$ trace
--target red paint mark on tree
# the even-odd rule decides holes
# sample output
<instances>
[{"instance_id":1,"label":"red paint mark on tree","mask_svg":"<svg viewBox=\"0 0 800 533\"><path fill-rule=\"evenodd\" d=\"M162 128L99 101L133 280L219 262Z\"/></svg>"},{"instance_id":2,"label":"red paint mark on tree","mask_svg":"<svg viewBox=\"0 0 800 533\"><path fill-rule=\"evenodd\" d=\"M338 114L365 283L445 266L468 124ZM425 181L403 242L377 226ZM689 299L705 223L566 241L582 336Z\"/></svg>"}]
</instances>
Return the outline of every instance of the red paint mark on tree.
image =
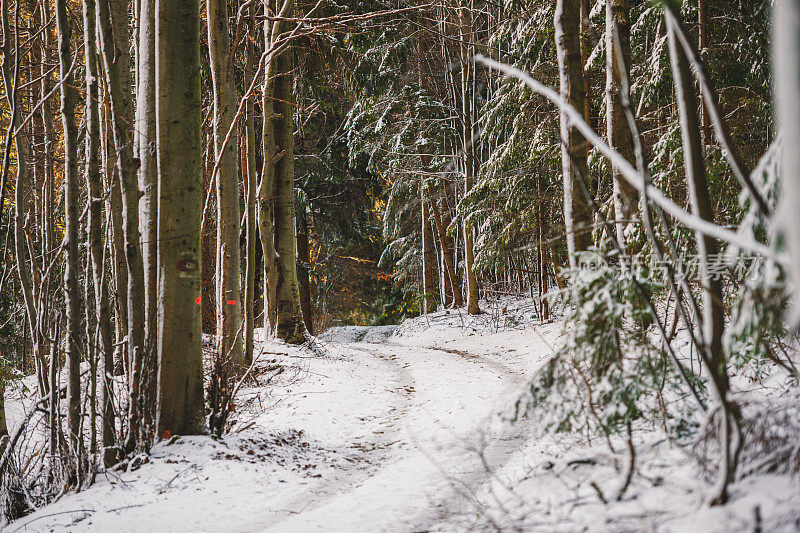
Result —
<instances>
[{"instance_id":1,"label":"red paint mark on tree","mask_svg":"<svg viewBox=\"0 0 800 533\"><path fill-rule=\"evenodd\" d=\"M201 296L199 296L195 299L195 303L198 305L202 304L201 303Z\"/></svg>"},{"instance_id":2,"label":"red paint mark on tree","mask_svg":"<svg viewBox=\"0 0 800 533\"><path fill-rule=\"evenodd\" d=\"M228 300L227 303L229 305L234 305L236 304L236 300Z\"/></svg>"}]
</instances>

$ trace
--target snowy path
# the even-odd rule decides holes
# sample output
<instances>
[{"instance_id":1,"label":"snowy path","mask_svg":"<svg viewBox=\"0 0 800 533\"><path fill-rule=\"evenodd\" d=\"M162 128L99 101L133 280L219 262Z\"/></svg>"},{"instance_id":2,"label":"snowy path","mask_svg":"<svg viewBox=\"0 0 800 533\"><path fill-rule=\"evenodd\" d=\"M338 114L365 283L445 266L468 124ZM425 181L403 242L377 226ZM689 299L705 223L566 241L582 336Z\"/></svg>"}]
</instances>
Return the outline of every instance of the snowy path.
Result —
<instances>
[{"instance_id":1,"label":"snowy path","mask_svg":"<svg viewBox=\"0 0 800 533\"><path fill-rule=\"evenodd\" d=\"M477 511L469 502L484 489L491 474L512 458L530 435L524 424L510 425L496 415L513 403L531 373L550 353L548 341L527 329L469 338L464 331L438 338L429 336L391 337L392 328L346 328L325 345L324 355L293 351L277 344L266 347L276 363L295 370L282 375L295 376L247 391L251 412L240 412L240 426L250 426L219 443L207 438L187 437L172 446L156 445L150 462L134 472L113 473L85 491L62 500L9 526L9 531L48 531L72 526L73 530L124 531L413 531L435 529L459 529L474 520ZM267 410L254 409L272 402Z\"/></svg>"},{"instance_id":2,"label":"snowy path","mask_svg":"<svg viewBox=\"0 0 800 533\"><path fill-rule=\"evenodd\" d=\"M525 432L519 429L491 423L491 417L499 408L498 398L505 398L524 381L524 375L496 362L478 357L469 357L440 350L392 345L356 344L339 347L353 357L374 357L383 362L396 385L390 388L394 398L389 409L375 415L381 429L373 430L366 448L383 451L378 467L368 478L346 487L341 485L325 486L320 495L304 495L295 503L306 502L300 513L289 515L277 523L270 520L262 524L278 531L347 530L355 524L368 524L375 530L416 530L468 509L451 509L451 503L460 500L454 492L476 491L488 476L477 451L481 449L492 464L504 462L511 450L517 448Z\"/></svg>"},{"instance_id":3,"label":"snowy path","mask_svg":"<svg viewBox=\"0 0 800 533\"><path fill-rule=\"evenodd\" d=\"M322 349L300 349L273 342L263 342L257 384L241 392L233 431L220 441L207 437L180 437L176 443L157 443L145 464L99 473L96 484L77 494L72 494L12 524L0 524L1 531L226 532L365 532L492 531L570 532L640 531L718 533L753 531L756 515L768 531L797 531L800 521L800 493L791 477L768 474L748 478L732 486L733 501L724 507L704 506L705 485L687 450L669 443L657 427L636 431L638 471L623 501L607 500L602 495L614 495L623 479L627 455L623 441L616 439L614 452L601 440L586 441L582 435L536 435L533 419L511 424L505 420L533 373L549 358L562 326L558 324L520 326L531 313L522 305L511 313L497 312L471 317L450 310L409 320L399 327L336 327L319 337Z\"/></svg>"}]
</instances>

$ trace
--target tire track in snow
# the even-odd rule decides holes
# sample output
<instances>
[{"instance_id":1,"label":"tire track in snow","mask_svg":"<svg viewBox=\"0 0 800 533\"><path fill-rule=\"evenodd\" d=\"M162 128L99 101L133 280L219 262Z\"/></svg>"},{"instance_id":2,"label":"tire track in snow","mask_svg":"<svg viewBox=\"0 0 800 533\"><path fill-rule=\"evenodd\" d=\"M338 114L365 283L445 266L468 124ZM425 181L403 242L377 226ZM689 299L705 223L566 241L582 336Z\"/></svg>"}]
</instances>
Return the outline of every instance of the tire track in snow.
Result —
<instances>
[{"instance_id":1,"label":"tire track in snow","mask_svg":"<svg viewBox=\"0 0 800 533\"><path fill-rule=\"evenodd\" d=\"M381 424L392 433L375 432L378 442L386 443L377 469L366 477L352 478L345 483L327 487L299 512L269 526L275 531L344 531L361 529L391 531L426 529L437 523L450 522L474 514L469 501L492 476L484 465L484 460L494 469L502 466L529 436L523 427L505 425L497 421L498 398L506 397L526 380L523 374L491 359L461 351L390 344L351 343L339 345L339 349L359 352L387 363L395 375L398 385L392 392L403 398L403 405L390 408Z\"/></svg>"},{"instance_id":2,"label":"tire track in snow","mask_svg":"<svg viewBox=\"0 0 800 533\"><path fill-rule=\"evenodd\" d=\"M400 429L396 423L406 415L410 406L410 398L414 392L414 381L403 365L399 364L394 354L377 354L374 348L378 344L361 342L367 333L357 335L353 342L328 344L327 348L338 356L353 360L365 357L372 361L378 361L384 366L390 368L388 373L393 374L393 387L385 389L401 401L391 404L377 424L384 429L374 430L364 429L372 434L374 440L355 441L350 445L351 451L355 451L365 465L378 463L377 467L359 471L342 472L336 477L329 477L324 485L318 486L282 505L282 509L273 511L276 521L271 521L269 525L255 527L252 531L261 531L265 527L276 530L285 530L283 524L294 516L310 513L347 493L351 489L362 483L381 468L381 464L390 456L389 449L396 445L408 445L399 440ZM365 427L368 421L364 419Z\"/></svg>"}]
</instances>

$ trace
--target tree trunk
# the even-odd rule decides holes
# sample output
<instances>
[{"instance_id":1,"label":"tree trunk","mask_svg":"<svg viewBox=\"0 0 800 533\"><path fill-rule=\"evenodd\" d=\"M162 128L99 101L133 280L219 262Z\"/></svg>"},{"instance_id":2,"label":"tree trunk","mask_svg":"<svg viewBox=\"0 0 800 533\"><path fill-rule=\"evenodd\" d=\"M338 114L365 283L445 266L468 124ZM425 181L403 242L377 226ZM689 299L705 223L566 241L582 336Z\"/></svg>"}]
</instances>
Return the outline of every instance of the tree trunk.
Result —
<instances>
[{"instance_id":1,"label":"tree trunk","mask_svg":"<svg viewBox=\"0 0 800 533\"><path fill-rule=\"evenodd\" d=\"M255 100L252 96L246 101L245 140L246 212L245 222L246 242L244 304L243 308L244 316L244 355L246 364L251 364L254 354L255 301L256 261L256 197L257 193L256 184L256 146L255 123ZM253 79L257 57L253 39L247 39L245 73L245 86L250 86ZM250 30L255 33L257 29L255 18L256 6L250 6Z\"/></svg>"},{"instance_id":2,"label":"tree trunk","mask_svg":"<svg viewBox=\"0 0 800 533\"><path fill-rule=\"evenodd\" d=\"M560 131L562 146L562 157L564 200L564 212L567 246L571 268L576 267L576 254L585 251L591 245L591 223L592 219L588 201L580 186L580 175L589 181L587 157L587 142L576 128L570 126L567 116L562 113ZM580 0L558 0L555 12L555 35L560 77L560 93L576 110L584 110L585 99L579 34L580 20Z\"/></svg>"},{"instance_id":3,"label":"tree trunk","mask_svg":"<svg viewBox=\"0 0 800 533\"><path fill-rule=\"evenodd\" d=\"M474 53L471 43L473 37L471 12L465 7L459 8L461 67L462 71L461 76L462 123L463 153L465 176L465 195L469 193L473 186L475 175L474 130L473 100L474 92L474 64L472 60ZM469 314L480 314L477 278L474 268L474 229L466 221L464 225L465 259L467 286L467 310Z\"/></svg>"},{"instance_id":4,"label":"tree trunk","mask_svg":"<svg viewBox=\"0 0 800 533\"><path fill-rule=\"evenodd\" d=\"M51 153L52 141L52 116L49 102L43 102L40 108L32 117L32 129L34 133L31 143L25 143L31 146L36 145L40 151L34 161L32 188L39 190L37 227L42 249L51 251L58 245L54 243L54 221L51 215L54 211L53 199L55 194L53 166ZM44 394L49 390L47 375L47 368L41 331L46 331L51 328L54 304L41 297L42 304L38 311L37 325L39 332L33 340L33 353L37 377ZM50 92L50 84L47 76L51 63L51 32L46 30L42 34L42 49L31 58L32 68L30 75L31 81L40 76L37 96L44 101ZM32 7L34 20L38 23L43 20L49 22L49 8L44 1ZM37 289L40 295L52 295L52 282L49 280ZM17 140L21 141L21 136L17 136Z\"/></svg>"},{"instance_id":5,"label":"tree trunk","mask_svg":"<svg viewBox=\"0 0 800 533\"><path fill-rule=\"evenodd\" d=\"M38 73L41 78L39 97L44 102L40 109L42 129L43 155L41 159L41 174L43 179L42 188L42 204L44 213L51 214L54 208L54 178L52 148L53 144L52 133L52 111L50 103L46 97L52 89L46 74L49 72L51 32L46 30L42 34L43 42L42 62ZM43 244L45 249L51 250L55 247L54 240L54 225L53 217L44 215L42 226ZM44 1L40 5L41 9L39 22L44 27L50 20L50 16L48 3Z\"/></svg>"},{"instance_id":6,"label":"tree trunk","mask_svg":"<svg viewBox=\"0 0 800 533\"><path fill-rule=\"evenodd\" d=\"M438 307L437 303L436 284L436 266L437 262L431 218L430 201L425 199L425 192L423 191L421 197L422 243L423 275L424 313L432 313L436 311ZM424 184L420 186L424 189Z\"/></svg>"},{"instance_id":7,"label":"tree trunk","mask_svg":"<svg viewBox=\"0 0 800 533\"><path fill-rule=\"evenodd\" d=\"M236 114L238 100L234 86L232 56L229 37L227 0L207 0L208 42L213 93L214 111L213 131L214 137L214 151L218 168L216 180L217 208L217 253L216 272L217 350L223 364L230 363L237 367L242 367L244 362L241 331L243 326L241 319L240 282L240 247L239 243L240 227L238 149L238 132L234 127L224 151L223 146Z\"/></svg>"},{"instance_id":8,"label":"tree trunk","mask_svg":"<svg viewBox=\"0 0 800 533\"><path fill-rule=\"evenodd\" d=\"M158 236L158 183L156 147L155 72L155 0L139 0L137 27L138 32L136 116L135 141L137 156L139 160L138 183L142 194L139 204L139 228L141 237L144 287L144 346L143 367L148 370L143 373L141 391L142 407L146 414L142 417L151 423L154 418L156 379L157 310ZM149 424L142 428L145 442L153 441L153 429Z\"/></svg>"},{"instance_id":9,"label":"tree trunk","mask_svg":"<svg viewBox=\"0 0 800 533\"><path fill-rule=\"evenodd\" d=\"M199 0L156 0L156 97L159 203L159 250L158 338L157 349L159 366L157 420L158 436L165 437L169 434L199 434L205 431L201 323L201 272L200 229L203 210L200 58L199 41L200 23Z\"/></svg>"},{"instance_id":10,"label":"tree trunk","mask_svg":"<svg viewBox=\"0 0 800 533\"><path fill-rule=\"evenodd\" d=\"M103 363L100 367L101 385L102 440L104 464L109 467L114 461L114 416L112 383L109 379L113 372L113 336L105 272L105 260L103 238L103 192L100 168L100 134L98 72L95 23L96 13L94 0L84 0L83 5L86 94L84 113L86 126L85 149L85 165L86 181L89 203L87 230L87 247L91 261L95 306L95 317L99 343L98 349L102 355Z\"/></svg>"},{"instance_id":11,"label":"tree trunk","mask_svg":"<svg viewBox=\"0 0 800 533\"><path fill-rule=\"evenodd\" d=\"M279 339L292 344L300 344L306 341L308 335L303 320L300 302L296 263L294 168L293 78L294 58L294 48L290 45L276 57L274 108L277 115L274 125L275 142L284 154L275 164L275 207L274 211L276 263L277 267L276 303L277 307L276 334ZM293 12L294 0L283 0L289 3L284 9L289 17ZM281 31L275 33L276 38L285 33L285 25L280 25Z\"/></svg>"},{"instance_id":12,"label":"tree trunk","mask_svg":"<svg viewBox=\"0 0 800 533\"><path fill-rule=\"evenodd\" d=\"M264 265L263 301L264 313L264 336L271 336L275 334L277 315L276 293L277 285L277 261L275 245L275 222L274 217L276 192L275 185L275 164L284 156L284 152L277 146L274 131L277 118L274 102L274 95L276 80L276 62L274 54L271 54L265 66L262 106L263 116L262 147L262 172L257 194L259 231ZM264 20L264 42L265 50L270 50L276 37L274 34L280 29L280 21ZM271 8L275 10L275 5L270 3Z\"/></svg>"},{"instance_id":13,"label":"tree trunk","mask_svg":"<svg viewBox=\"0 0 800 533\"><path fill-rule=\"evenodd\" d=\"M727 397L730 390L722 341L724 330L724 312L721 279L711 273L709 262L718 257L717 241L696 231L696 241L700 280L703 288L703 338L706 352L705 359L712 381L712 387L722 410L720 438L721 461L719 477L711 499L713 503L724 503L728 499L727 485L734 480L740 438L737 413ZM667 19L672 70L675 86L675 94L680 117L685 169L691 207L694 214L702 219L714 223L714 216L711 206L703 159L701 132L697 115L698 103L690 73L689 63L682 47L678 42L670 18Z\"/></svg>"},{"instance_id":14,"label":"tree trunk","mask_svg":"<svg viewBox=\"0 0 800 533\"><path fill-rule=\"evenodd\" d=\"M84 420L88 415L89 429L89 444L88 451L91 456L97 456L97 430L96 426L97 418L97 378L99 347L99 331L97 327L98 318L93 307L90 303L94 300L93 295L93 284L89 281L92 277L92 264L91 251L87 241L86 253L83 257L83 277L84 281L83 288L84 314L85 358L89 364L89 374L85 394L86 401L83 405L83 414ZM86 432L84 427L82 433ZM88 160L85 165L88 167ZM90 198L86 200L91 202Z\"/></svg>"},{"instance_id":15,"label":"tree trunk","mask_svg":"<svg viewBox=\"0 0 800 533\"><path fill-rule=\"evenodd\" d=\"M312 315L311 292L310 279L309 272L310 268L309 231L305 204L300 204L297 210L297 267L299 291L301 309L306 329L310 335L314 334Z\"/></svg>"},{"instance_id":16,"label":"tree trunk","mask_svg":"<svg viewBox=\"0 0 800 533\"><path fill-rule=\"evenodd\" d=\"M544 241L545 227L544 229L545 220L542 193L542 175L537 180L537 197L538 233L537 260L539 266L538 279L538 295L540 303L541 313L540 321L544 321L549 320L549 302L545 295L548 291L546 270L547 266L546 250Z\"/></svg>"},{"instance_id":17,"label":"tree trunk","mask_svg":"<svg viewBox=\"0 0 800 533\"><path fill-rule=\"evenodd\" d=\"M4 398L5 388L5 384L0 377L0 457L5 450L5 438L8 434L8 430Z\"/></svg>"},{"instance_id":18,"label":"tree trunk","mask_svg":"<svg viewBox=\"0 0 800 533\"><path fill-rule=\"evenodd\" d=\"M102 97L102 104L100 108L102 164L109 192L106 212L111 235L110 250L113 284L113 298L115 310L115 328L116 334L114 358L114 375L122 375L125 371L126 361L129 360L127 347L124 341L128 331L128 307L127 303L128 285L128 277L125 254L123 231L122 204L122 195L119 181L114 170L116 158L114 154L110 132L110 123L107 88L104 83L101 89Z\"/></svg>"},{"instance_id":19,"label":"tree trunk","mask_svg":"<svg viewBox=\"0 0 800 533\"><path fill-rule=\"evenodd\" d=\"M628 79L628 67L631 55L630 44L630 23L629 18L630 0L607 0L606 5L606 24L605 39L606 59L606 106L607 138L610 146L628 161L633 161L633 142L626 116L620 98L621 80ZM624 230L628 220L635 215L637 208L637 195L635 189L625 180L620 177L618 169L612 165L612 169L616 238L621 248L625 249ZM616 49L614 32L616 26L620 49ZM621 55L622 62L618 61Z\"/></svg>"},{"instance_id":20,"label":"tree trunk","mask_svg":"<svg viewBox=\"0 0 800 533\"><path fill-rule=\"evenodd\" d=\"M431 216L431 191L427 181L431 159L428 154L419 154L422 171L420 175L420 207L421 221L423 285L423 313L433 313L438 309L436 290L436 274L437 256L435 248ZM417 40L418 64L418 81L420 90L426 90L425 77L423 73L424 58L423 45L423 37L421 33ZM417 118L415 111L414 102L410 101L409 106L412 121Z\"/></svg>"},{"instance_id":21,"label":"tree trunk","mask_svg":"<svg viewBox=\"0 0 800 533\"><path fill-rule=\"evenodd\" d=\"M59 322L55 322L55 331L53 337L55 341L51 343L49 352L49 363L48 372L50 397L48 401L48 415L49 427L48 442L50 455L51 467L55 470L59 455L59 451L61 442L60 436L61 434L60 430L61 426L59 422L59 402L58 365L58 357L60 341L60 331Z\"/></svg>"},{"instance_id":22,"label":"tree trunk","mask_svg":"<svg viewBox=\"0 0 800 533\"><path fill-rule=\"evenodd\" d=\"M451 287L454 307L459 308L463 306L463 299L461 291L461 284L455 268L455 261L453 255L454 244L451 239L446 236L446 228L449 224L445 225L442 221L436 200L432 200L430 203L433 213L436 227L445 264L449 282Z\"/></svg>"},{"instance_id":23,"label":"tree trunk","mask_svg":"<svg viewBox=\"0 0 800 533\"><path fill-rule=\"evenodd\" d=\"M56 0L56 22L58 34L59 68L60 77L66 81L60 85L60 95L64 150L64 236L66 252L64 263L64 295L66 322L66 335L65 352L68 373L67 386L67 396L68 400L67 417L70 447L76 459L75 469L79 469L82 455L82 437L80 433L81 408L79 334L80 316L78 278L80 261L78 248L79 238L77 164L76 142L77 138L77 126L75 122L75 98L74 77L70 72L72 57L70 49L71 29L66 6L66 0Z\"/></svg>"},{"instance_id":24,"label":"tree trunk","mask_svg":"<svg viewBox=\"0 0 800 533\"><path fill-rule=\"evenodd\" d=\"M698 15L699 37L699 50L702 58L706 59L709 43L708 11L707 0L698 0ZM702 125L705 142L711 144L713 137L710 116L706 107L705 103L701 103L701 109Z\"/></svg>"},{"instance_id":25,"label":"tree trunk","mask_svg":"<svg viewBox=\"0 0 800 533\"><path fill-rule=\"evenodd\" d=\"M590 19L589 17L591 8L589 4L589 0L581 0L579 33L580 35L581 59L581 67L583 71L584 109L584 120L595 129L597 125L595 118L592 113L591 90L589 77L586 68L592 49L592 45L590 31Z\"/></svg>"},{"instance_id":26,"label":"tree trunk","mask_svg":"<svg viewBox=\"0 0 800 533\"><path fill-rule=\"evenodd\" d=\"M140 434L142 426L140 396L141 377L143 372L142 363L144 356L144 274L140 244L138 208L140 196L137 179L137 164L133 157L133 121L130 70L130 41L126 0L110 0L98 3L97 18L103 63L111 110L111 122L116 160L116 172L120 185L122 200L122 215L127 285L128 351L130 359L128 371L129 393L129 431L125 446L127 451L132 451L135 446L144 444Z\"/></svg>"},{"instance_id":27,"label":"tree trunk","mask_svg":"<svg viewBox=\"0 0 800 533\"><path fill-rule=\"evenodd\" d=\"M792 260L787 268L791 282L790 289L794 297L794 308L790 318L794 329L800 329L800 234L797 230L800 226L800 150L795 149L800 145L800 3L796 0L775 0L773 17L774 30L773 47L773 64L775 95L775 116L782 133L781 168L782 199L780 209L781 226L786 236L788 251Z\"/></svg>"},{"instance_id":28,"label":"tree trunk","mask_svg":"<svg viewBox=\"0 0 800 533\"><path fill-rule=\"evenodd\" d=\"M27 149L22 135L16 135L14 139L17 165L15 180L14 207L14 250L16 271L20 284L29 331L33 345L34 355L37 362L37 374L42 361L40 352L38 318L30 267L30 260L25 232L25 224L27 212L26 189L28 185L27 158ZM4 38L2 72L5 94L11 114L9 127L13 130L18 127L20 114L18 94L20 58L19 53L18 28L15 27L14 38L12 42L9 20L8 1L4 0L0 5ZM6 172L10 162L10 136L4 151L3 167ZM12 54L14 58L13 69L11 60ZM4 207L0 206L0 214Z\"/></svg>"}]
</instances>

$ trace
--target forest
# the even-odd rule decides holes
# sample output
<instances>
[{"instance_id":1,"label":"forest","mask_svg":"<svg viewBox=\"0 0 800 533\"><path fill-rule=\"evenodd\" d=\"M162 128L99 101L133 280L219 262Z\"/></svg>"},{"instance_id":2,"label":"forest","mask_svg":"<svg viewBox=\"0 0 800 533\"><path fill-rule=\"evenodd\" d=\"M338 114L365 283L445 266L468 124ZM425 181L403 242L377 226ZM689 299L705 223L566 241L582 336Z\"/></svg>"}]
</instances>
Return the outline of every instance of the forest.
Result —
<instances>
[{"instance_id":1,"label":"forest","mask_svg":"<svg viewBox=\"0 0 800 533\"><path fill-rule=\"evenodd\" d=\"M800 523L800 231L800 137L800 0L0 0L0 248L0 529L46 531L797 531Z\"/></svg>"}]
</instances>

